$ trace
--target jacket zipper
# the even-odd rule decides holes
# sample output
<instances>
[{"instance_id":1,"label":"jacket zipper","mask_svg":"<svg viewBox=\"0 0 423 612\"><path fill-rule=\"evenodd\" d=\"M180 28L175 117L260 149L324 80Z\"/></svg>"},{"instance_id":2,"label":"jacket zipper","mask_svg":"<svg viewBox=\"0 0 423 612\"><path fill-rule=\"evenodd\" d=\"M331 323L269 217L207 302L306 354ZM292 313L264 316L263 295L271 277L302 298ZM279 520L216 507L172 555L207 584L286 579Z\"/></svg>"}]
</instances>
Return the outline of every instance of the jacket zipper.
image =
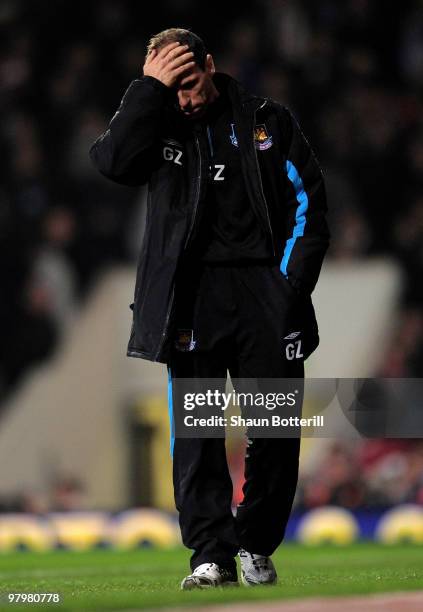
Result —
<instances>
[{"instance_id":1,"label":"jacket zipper","mask_svg":"<svg viewBox=\"0 0 423 612\"><path fill-rule=\"evenodd\" d=\"M198 137L196 134L195 141L198 155L199 165L199 170L196 189L196 194L194 208L191 223L185 243L184 250L186 249L194 227L198 207L200 190L201 180L201 170L202 166L201 151Z\"/></svg>"},{"instance_id":2,"label":"jacket zipper","mask_svg":"<svg viewBox=\"0 0 423 612\"><path fill-rule=\"evenodd\" d=\"M258 159L257 150L255 145L254 136L253 137L253 144L258 175L261 194L265 207L269 229L272 245L272 252L275 257L276 255L273 234L271 225L269 211L267 202L265 196L262 181L259 163ZM255 109L254 114L254 126L256 122L256 115L257 111L262 109L267 103L266 99L261 106L257 109Z\"/></svg>"},{"instance_id":3,"label":"jacket zipper","mask_svg":"<svg viewBox=\"0 0 423 612\"><path fill-rule=\"evenodd\" d=\"M196 134L195 141L198 155L199 165L199 171L197 183L196 194L193 214L190 226L184 247L184 251L186 249L194 227L198 207L201 181L201 170L202 166L201 153L198 136ZM265 205L266 212L269 229L272 245L272 252L274 256L276 255L273 236L273 232L271 226L268 205L265 196L263 188L257 152L253 138L253 144L260 188L262 199ZM156 353L156 359L158 358L162 349L167 332L171 311L173 305L175 290L175 283L173 283L172 291L168 309L159 347ZM267 101L265 101L259 108L254 111L254 126L256 121L256 113L266 105ZM210 134L208 130L208 135L210 139Z\"/></svg>"},{"instance_id":4,"label":"jacket zipper","mask_svg":"<svg viewBox=\"0 0 423 612\"><path fill-rule=\"evenodd\" d=\"M194 209L190 226L183 250L185 250L187 246L193 230L198 207L201 181L201 170L202 166L201 153L198 136L195 136L195 141L198 154L199 166L199 171L196 188ZM156 352L155 359L159 358L166 337L175 293L175 282L173 281L172 291L166 316L164 327L163 329L159 346Z\"/></svg>"},{"instance_id":5,"label":"jacket zipper","mask_svg":"<svg viewBox=\"0 0 423 612\"><path fill-rule=\"evenodd\" d=\"M212 139L211 134L210 126L208 124L207 127L207 133L209 146L211 158L213 159L214 155L214 151Z\"/></svg>"}]
</instances>

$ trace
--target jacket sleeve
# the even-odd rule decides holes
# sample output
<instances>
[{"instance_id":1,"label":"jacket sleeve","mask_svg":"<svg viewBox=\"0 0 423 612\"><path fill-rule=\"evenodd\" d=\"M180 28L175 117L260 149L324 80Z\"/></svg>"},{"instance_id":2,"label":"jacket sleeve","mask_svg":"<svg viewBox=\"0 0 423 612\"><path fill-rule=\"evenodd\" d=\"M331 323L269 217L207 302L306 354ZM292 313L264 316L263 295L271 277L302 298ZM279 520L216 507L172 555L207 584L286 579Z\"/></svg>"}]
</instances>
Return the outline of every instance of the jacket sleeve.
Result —
<instances>
[{"instance_id":1,"label":"jacket sleeve","mask_svg":"<svg viewBox=\"0 0 423 612\"><path fill-rule=\"evenodd\" d=\"M326 220L327 207L325 187L322 173L317 160L308 142L294 117L288 109L283 107L281 117L282 136L285 146L284 171L286 175L285 180L285 204L287 209L285 234L286 238L280 268L282 272L294 288L302 292L311 293L317 282L325 254L329 245L330 234Z\"/></svg>"},{"instance_id":2,"label":"jacket sleeve","mask_svg":"<svg viewBox=\"0 0 423 612\"><path fill-rule=\"evenodd\" d=\"M90 150L90 156L96 168L106 177L116 182L127 185L140 185L148 181L154 165L157 161L160 120L169 90L165 85L155 78L147 76L131 82L122 99L118 109L112 118L106 131L95 141Z\"/></svg>"}]
</instances>

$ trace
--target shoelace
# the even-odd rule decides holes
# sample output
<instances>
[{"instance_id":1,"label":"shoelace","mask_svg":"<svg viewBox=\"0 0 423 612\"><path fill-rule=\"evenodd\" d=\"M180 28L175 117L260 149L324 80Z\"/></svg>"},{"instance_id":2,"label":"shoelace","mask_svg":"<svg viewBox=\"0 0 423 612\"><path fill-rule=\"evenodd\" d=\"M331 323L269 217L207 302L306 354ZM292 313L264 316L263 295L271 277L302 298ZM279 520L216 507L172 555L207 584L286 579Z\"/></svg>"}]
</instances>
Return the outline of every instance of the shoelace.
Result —
<instances>
[{"instance_id":1,"label":"shoelace","mask_svg":"<svg viewBox=\"0 0 423 612\"><path fill-rule=\"evenodd\" d=\"M233 579L233 574L228 569L219 567L217 568L219 572L224 579ZM205 576L207 576L207 568L204 568L204 569L200 571L194 572L195 575L200 577ZM208 567L208 570L212 568L214 564L210 563Z\"/></svg>"},{"instance_id":2,"label":"shoelace","mask_svg":"<svg viewBox=\"0 0 423 612\"><path fill-rule=\"evenodd\" d=\"M201 569L203 570L198 571L198 567L197 570L194 571L193 574L200 576L206 575L207 573L207 568ZM208 569L210 569L214 566L213 565L211 562L208 567Z\"/></svg>"},{"instance_id":3,"label":"shoelace","mask_svg":"<svg viewBox=\"0 0 423 612\"><path fill-rule=\"evenodd\" d=\"M239 552L239 557L246 558L250 557L253 565L256 569L261 570L269 570L269 561L268 557L266 557L249 553L242 548Z\"/></svg>"},{"instance_id":4,"label":"shoelace","mask_svg":"<svg viewBox=\"0 0 423 612\"><path fill-rule=\"evenodd\" d=\"M269 565L268 558L266 557L260 557L254 558L253 554L252 557L252 562L255 568L261 570L267 570L269 569Z\"/></svg>"}]
</instances>

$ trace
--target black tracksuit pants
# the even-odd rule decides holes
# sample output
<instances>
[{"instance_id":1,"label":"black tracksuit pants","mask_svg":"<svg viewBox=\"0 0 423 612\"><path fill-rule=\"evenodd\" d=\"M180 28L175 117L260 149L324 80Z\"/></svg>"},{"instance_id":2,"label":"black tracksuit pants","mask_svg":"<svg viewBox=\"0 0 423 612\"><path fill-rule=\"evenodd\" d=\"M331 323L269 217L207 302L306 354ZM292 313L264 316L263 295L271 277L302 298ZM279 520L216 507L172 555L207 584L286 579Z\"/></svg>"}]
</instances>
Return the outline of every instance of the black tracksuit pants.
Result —
<instances>
[{"instance_id":1,"label":"black tracksuit pants","mask_svg":"<svg viewBox=\"0 0 423 612\"><path fill-rule=\"evenodd\" d=\"M176 286L175 339L168 364L169 378L226 378L228 369L232 378L304 378L304 366L300 351L287 352L285 336L295 332L296 293L283 276L277 264L255 262L244 265L197 264L195 269L184 270ZM235 569L235 557L240 546L256 554L271 555L282 541L297 485L300 439L296 438L255 438L248 446L245 462L244 497L234 518L231 510L232 484L227 464L224 438L175 438L173 454L173 481L176 507L178 511L183 543L194 552L191 558L192 569L205 562L215 562L229 569ZM178 401L174 393L173 402Z\"/></svg>"}]
</instances>

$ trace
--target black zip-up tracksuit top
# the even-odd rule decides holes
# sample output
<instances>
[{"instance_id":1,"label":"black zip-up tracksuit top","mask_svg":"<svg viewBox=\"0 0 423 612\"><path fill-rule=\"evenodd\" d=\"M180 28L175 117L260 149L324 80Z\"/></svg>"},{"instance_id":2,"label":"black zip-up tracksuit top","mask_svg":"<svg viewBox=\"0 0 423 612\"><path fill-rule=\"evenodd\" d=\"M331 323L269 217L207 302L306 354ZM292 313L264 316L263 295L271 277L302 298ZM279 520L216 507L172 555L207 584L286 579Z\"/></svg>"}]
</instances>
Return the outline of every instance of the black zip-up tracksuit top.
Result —
<instances>
[{"instance_id":1,"label":"black zip-up tracksuit top","mask_svg":"<svg viewBox=\"0 0 423 612\"><path fill-rule=\"evenodd\" d=\"M148 183L148 205L145 235L139 255L133 304L133 320L126 355L167 363L172 330L176 273L188 246L196 236L204 202L209 168L209 157L206 137L198 124L192 123L175 110L175 93L155 78L146 76L131 82L107 130L91 146L90 155L95 165L102 174L119 183L133 186ZM329 243L329 233L325 217L327 209L323 176L313 152L289 110L273 100L248 94L235 79L217 72L213 77L219 90L225 87L232 105L236 143L240 150L244 180L249 199L268 243L269 251L280 264L280 270L305 302L303 327L309 330L309 355L318 345L317 325L310 296L318 279L323 259Z\"/></svg>"},{"instance_id":2,"label":"black zip-up tracksuit top","mask_svg":"<svg viewBox=\"0 0 423 612\"><path fill-rule=\"evenodd\" d=\"M219 96L213 101L200 121L209 144L210 174L204 203L202 207L203 213L191 260L213 263L235 264L239 262L253 264L259 260L270 260L270 250L265 232L257 222L257 218L249 200L243 175L241 157L234 124L232 106L225 91L221 91Z\"/></svg>"}]
</instances>

